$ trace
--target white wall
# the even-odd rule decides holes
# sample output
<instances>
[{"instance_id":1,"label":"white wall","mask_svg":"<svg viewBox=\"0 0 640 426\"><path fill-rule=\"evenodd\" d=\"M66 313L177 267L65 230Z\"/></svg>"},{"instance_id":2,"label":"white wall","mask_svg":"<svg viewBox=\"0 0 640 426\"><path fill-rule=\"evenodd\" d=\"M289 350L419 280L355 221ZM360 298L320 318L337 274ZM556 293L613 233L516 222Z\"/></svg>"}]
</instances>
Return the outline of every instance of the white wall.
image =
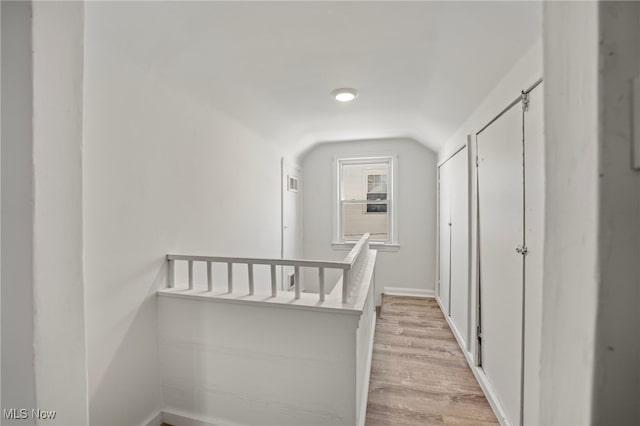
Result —
<instances>
[{"instance_id":1,"label":"white wall","mask_svg":"<svg viewBox=\"0 0 640 426\"><path fill-rule=\"evenodd\" d=\"M544 4L545 146L546 185L545 190L545 243L541 377L541 423L549 425L588 424L592 421L591 410L593 378L598 269L598 136L598 4L590 2L550 2Z\"/></svg>"},{"instance_id":2,"label":"white wall","mask_svg":"<svg viewBox=\"0 0 640 426\"><path fill-rule=\"evenodd\" d=\"M31 7L30 2L2 2L2 38L1 42L2 62L2 124L1 128L2 146L1 182L2 206L2 275L1 340L2 355L1 378L2 398L1 408L35 407L35 386L33 340L33 220L32 113L33 109L32 94ZM33 424L33 420L16 420L16 424ZM3 420L1 424L11 424L8 420Z\"/></svg>"},{"instance_id":3,"label":"white wall","mask_svg":"<svg viewBox=\"0 0 640 426\"><path fill-rule=\"evenodd\" d=\"M82 236L82 114L83 36L84 11L82 2L55 3L51 2L34 2L33 8L33 147L35 208L33 217L34 235L34 297L35 319L34 340L37 408L58 411L54 421L48 420L46 424L75 425L87 424L87 389Z\"/></svg>"},{"instance_id":4,"label":"white wall","mask_svg":"<svg viewBox=\"0 0 640 426\"><path fill-rule=\"evenodd\" d=\"M7 69L3 68L3 114L3 215L3 294L2 327L4 408L27 409L29 418L26 423L39 422L31 416L31 409L56 410L56 418L47 420L49 424L82 425L88 423L83 279L82 274L82 211L81 188L83 17L83 3L13 2L3 4L3 57Z\"/></svg>"},{"instance_id":5,"label":"white wall","mask_svg":"<svg viewBox=\"0 0 640 426\"><path fill-rule=\"evenodd\" d=\"M345 251L332 249L334 234L333 221L336 192L335 163L337 158L397 155L395 162L397 181L394 185L398 188L394 195L398 217L397 239L401 248L396 252L379 252L376 270L376 287L378 294L385 287L394 287L416 289L432 294L435 287L436 231L436 154L413 139L382 139L384 140L354 141L319 144L305 154L302 159L303 179L305 183L304 200L304 254L306 259L342 259ZM327 278L327 284L335 282Z\"/></svg>"},{"instance_id":6,"label":"white wall","mask_svg":"<svg viewBox=\"0 0 640 426\"><path fill-rule=\"evenodd\" d=\"M640 424L640 321L640 170L631 170L630 155L631 135L640 133L640 128L633 128L631 121L631 109L640 107L640 98L632 105L629 81L640 76L640 2L603 2L600 6L599 20L601 37L600 64L601 73L600 108L601 131L599 171L600 197L600 239L599 243L600 285L598 296L598 321L596 334L593 406L593 424Z\"/></svg>"},{"instance_id":7,"label":"white wall","mask_svg":"<svg viewBox=\"0 0 640 426\"><path fill-rule=\"evenodd\" d=\"M466 143L466 135L476 133L519 95L522 90L527 88L541 78L543 70L542 57L542 40L538 39L523 55L503 77L495 87L484 99L453 135L445 143L438 153L438 158L441 162Z\"/></svg>"},{"instance_id":8,"label":"white wall","mask_svg":"<svg viewBox=\"0 0 640 426\"><path fill-rule=\"evenodd\" d=\"M110 44L109 32L118 21L104 21L101 12L118 5L111 3L87 3L85 29L85 122L83 168L85 270L90 420L93 425L140 424L162 407L162 398L157 349L155 288L165 282L164 254L171 253L280 257L280 153L254 133L210 106L191 98L157 77L153 67L134 63L135 58L123 58L117 46ZM137 34L131 34L132 43Z\"/></svg>"}]
</instances>

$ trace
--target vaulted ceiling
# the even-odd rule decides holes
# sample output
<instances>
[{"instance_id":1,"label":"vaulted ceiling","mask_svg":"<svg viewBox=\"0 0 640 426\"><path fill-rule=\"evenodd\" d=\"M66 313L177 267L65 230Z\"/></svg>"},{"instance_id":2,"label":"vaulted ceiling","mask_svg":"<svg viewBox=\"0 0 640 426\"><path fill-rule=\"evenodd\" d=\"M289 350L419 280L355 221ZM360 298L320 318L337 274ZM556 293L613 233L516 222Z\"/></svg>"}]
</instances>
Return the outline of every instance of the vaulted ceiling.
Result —
<instances>
[{"instance_id":1,"label":"vaulted ceiling","mask_svg":"<svg viewBox=\"0 0 640 426\"><path fill-rule=\"evenodd\" d=\"M436 150L440 147L541 34L541 6L539 2L266 2L153 2L92 4L109 44L131 60L159 74L174 86L232 116L268 140L285 145L286 149L299 152L318 142L387 137L411 137ZM340 104L330 97L330 92L339 87L353 87L360 91L360 97L352 103Z\"/></svg>"}]
</instances>

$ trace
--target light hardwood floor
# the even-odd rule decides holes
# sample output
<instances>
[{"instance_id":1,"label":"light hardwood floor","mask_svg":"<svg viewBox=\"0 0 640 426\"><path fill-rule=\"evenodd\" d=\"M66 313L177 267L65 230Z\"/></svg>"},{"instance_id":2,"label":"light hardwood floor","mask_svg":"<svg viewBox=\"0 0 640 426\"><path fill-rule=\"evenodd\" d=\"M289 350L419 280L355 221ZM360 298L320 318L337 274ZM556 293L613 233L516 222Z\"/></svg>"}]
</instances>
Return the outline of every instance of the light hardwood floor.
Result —
<instances>
[{"instance_id":1,"label":"light hardwood floor","mask_svg":"<svg viewBox=\"0 0 640 426\"><path fill-rule=\"evenodd\" d=\"M377 319L374 343L366 426L392 425L397 426L422 425L474 425L499 424L467 363L435 300L384 295L381 318Z\"/></svg>"}]
</instances>

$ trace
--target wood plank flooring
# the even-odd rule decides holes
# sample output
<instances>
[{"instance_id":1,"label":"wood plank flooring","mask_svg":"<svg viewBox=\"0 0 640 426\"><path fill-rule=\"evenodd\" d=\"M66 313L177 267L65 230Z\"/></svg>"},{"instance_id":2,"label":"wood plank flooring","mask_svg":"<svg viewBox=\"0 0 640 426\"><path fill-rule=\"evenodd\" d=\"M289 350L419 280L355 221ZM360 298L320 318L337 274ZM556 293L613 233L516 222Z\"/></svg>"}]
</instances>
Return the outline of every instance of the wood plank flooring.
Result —
<instances>
[{"instance_id":1,"label":"wood plank flooring","mask_svg":"<svg viewBox=\"0 0 640 426\"><path fill-rule=\"evenodd\" d=\"M383 295L382 313L376 325L366 422L366 426L458 425L485 425L498 423L481 389L469 367L435 299L425 299Z\"/></svg>"}]
</instances>

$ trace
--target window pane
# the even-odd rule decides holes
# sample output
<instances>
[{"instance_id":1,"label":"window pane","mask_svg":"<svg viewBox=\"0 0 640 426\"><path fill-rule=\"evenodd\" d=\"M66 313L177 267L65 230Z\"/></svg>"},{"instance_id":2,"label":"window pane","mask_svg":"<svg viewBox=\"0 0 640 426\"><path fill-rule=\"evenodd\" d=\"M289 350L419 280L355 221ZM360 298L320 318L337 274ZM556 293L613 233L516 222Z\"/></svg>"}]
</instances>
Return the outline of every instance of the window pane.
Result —
<instances>
[{"instance_id":1,"label":"window pane","mask_svg":"<svg viewBox=\"0 0 640 426\"><path fill-rule=\"evenodd\" d=\"M366 209L366 213L387 213L387 207L386 205L376 204L367 204Z\"/></svg>"},{"instance_id":2,"label":"window pane","mask_svg":"<svg viewBox=\"0 0 640 426\"><path fill-rule=\"evenodd\" d=\"M342 232L341 239L348 241L358 240L365 233L370 233L372 241L390 241L389 228L390 212L388 202L390 197L388 191L390 187L390 163L386 161L378 163L374 162L354 164L344 163L340 164L341 177L340 200L352 202L342 204L340 215L341 227Z\"/></svg>"},{"instance_id":3,"label":"window pane","mask_svg":"<svg viewBox=\"0 0 640 426\"><path fill-rule=\"evenodd\" d=\"M387 192L386 189L386 185L381 183L376 183L372 185L369 185L368 192L370 193L374 193Z\"/></svg>"},{"instance_id":4,"label":"window pane","mask_svg":"<svg viewBox=\"0 0 640 426\"><path fill-rule=\"evenodd\" d=\"M363 200L367 199L366 195L370 192L387 192L388 171L389 167L387 163L370 163L366 164L342 164L342 175L341 200Z\"/></svg>"},{"instance_id":5,"label":"window pane","mask_svg":"<svg viewBox=\"0 0 640 426\"><path fill-rule=\"evenodd\" d=\"M387 194L386 192L384 193L371 193L367 194L367 200L378 201L383 201L387 199Z\"/></svg>"},{"instance_id":6,"label":"window pane","mask_svg":"<svg viewBox=\"0 0 640 426\"><path fill-rule=\"evenodd\" d=\"M370 233L371 240L378 241L384 241L388 240L388 216L386 204L378 204L357 203L353 204L343 204L343 238L346 240L357 240L365 233ZM368 208L374 208L375 215L368 212Z\"/></svg>"}]
</instances>

